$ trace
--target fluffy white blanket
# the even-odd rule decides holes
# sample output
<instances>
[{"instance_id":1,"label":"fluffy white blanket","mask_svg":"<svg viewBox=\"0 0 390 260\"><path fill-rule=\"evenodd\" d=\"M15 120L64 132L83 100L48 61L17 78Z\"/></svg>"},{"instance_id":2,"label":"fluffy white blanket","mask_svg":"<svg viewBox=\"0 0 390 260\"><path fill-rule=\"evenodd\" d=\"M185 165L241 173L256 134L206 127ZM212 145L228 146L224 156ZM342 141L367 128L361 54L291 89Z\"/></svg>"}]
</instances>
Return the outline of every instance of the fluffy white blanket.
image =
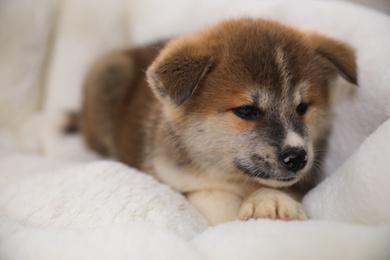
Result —
<instances>
[{"instance_id":1,"label":"fluffy white blanket","mask_svg":"<svg viewBox=\"0 0 390 260\"><path fill-rule=\"evenodd\" d=\"M54 1L5 0L0 2L0 169L0 259L261 259L390 259L390 143L388 139L390 132L390 79L388 71L390 64L390 18L384 14L343 2L293 1L282 2L210 0L146 0L138 1L116 0L82 0ZM78 136L64 137L58 132L61 114L66 110L79 108L82 81L89 64L107 50L138 44L194 30L222 19L237 16L267 17L304 28L315 29L346 41L357 49L359 72L359 89L356 95L337 107L328 155L324 164L327 178L304 198L304 206L312 219L304 222L289 222L265 220L237 221L209 228L205 221L180 194L150 177L117 162L105 160L86 150Z\"/></svg>"}]
</instances>

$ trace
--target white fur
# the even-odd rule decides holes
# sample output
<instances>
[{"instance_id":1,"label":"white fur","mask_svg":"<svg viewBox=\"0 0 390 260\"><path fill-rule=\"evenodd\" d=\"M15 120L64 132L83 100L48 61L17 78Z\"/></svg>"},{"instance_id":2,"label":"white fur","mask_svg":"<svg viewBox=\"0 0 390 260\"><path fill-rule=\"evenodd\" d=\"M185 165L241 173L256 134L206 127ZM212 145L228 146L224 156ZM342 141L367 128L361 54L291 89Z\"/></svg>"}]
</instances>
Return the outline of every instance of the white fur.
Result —
<instances>
[{"instance_id":1,"label":"white fur","mask_svg":"<svg viewBox=\"0 0 390 260\"><path fill-rule=\"evenodd\" d=\"M0 2L0 88L2 92L0 99L0 243L0 259L267 259L390 259L388 244L390 240L389 185L389 164L387 158L390 152L387 139L390 134L390 121L377 128L390 117L389 99L390 95L388 69L390 65L390 18L380 13L346 3L307 1L274 2L218 0L114 1L42 1L34 4L27 0L5 0ZM325 168L329 177L305 198L304 205L310 215L316 219L306 222L285 222L264 220L226 223L206 230L205 222L180 194L149 177L115 162L87 162L99 158L85 150L78 137L62 137L58 132L57 113L62 110L76 108L80 102L81 85L88 64L105 50L122 46L129 42L139 43L194 30L224 18L242 16L268 17L305 28L316 29L348 42L358 50L359 86L356 96L338 105Z\"/></svg>"},{"instance_id":2,"label":"white fur","mask_svg":"<svg viewBox=\"0 0 390 260\"><path fill-rule=\"evenodd\" d=\"M287 136L285 142L285 146L296 147L303 148L305 147L305 143L302 137L297 134L296 132L289 130L287 134Z\"/></svg>"}]
</instances>

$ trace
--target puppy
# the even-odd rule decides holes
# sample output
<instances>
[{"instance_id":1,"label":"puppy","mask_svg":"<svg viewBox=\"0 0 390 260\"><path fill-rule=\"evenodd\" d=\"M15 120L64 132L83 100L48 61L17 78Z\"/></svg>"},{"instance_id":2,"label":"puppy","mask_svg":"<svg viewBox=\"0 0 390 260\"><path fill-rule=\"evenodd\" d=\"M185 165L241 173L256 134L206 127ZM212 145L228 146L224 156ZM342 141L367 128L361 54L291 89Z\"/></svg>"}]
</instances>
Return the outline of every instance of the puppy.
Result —
<instances>
[{"instance_id":1,"label":"puppy","mask_svg":"<svg viewBox=\"0 0 390 260\"><path fill-rule=\"evenodd\" d=\"M303 220L307 217L299 201L304 193L315 183L330 127L333 102L338 89L346 88L346 82L357 85L357 76L354 50L346 44L316 33L302 32L272 21L257 19L240 19L225 21L213 27L163 43L110 54L95 64L86 79L81 120L82 133L87 145L94 150L104 155L110 156L150 174L184 194L212 225L236 219L265 218L289 220Z\"/></svg>"}]
</instances>

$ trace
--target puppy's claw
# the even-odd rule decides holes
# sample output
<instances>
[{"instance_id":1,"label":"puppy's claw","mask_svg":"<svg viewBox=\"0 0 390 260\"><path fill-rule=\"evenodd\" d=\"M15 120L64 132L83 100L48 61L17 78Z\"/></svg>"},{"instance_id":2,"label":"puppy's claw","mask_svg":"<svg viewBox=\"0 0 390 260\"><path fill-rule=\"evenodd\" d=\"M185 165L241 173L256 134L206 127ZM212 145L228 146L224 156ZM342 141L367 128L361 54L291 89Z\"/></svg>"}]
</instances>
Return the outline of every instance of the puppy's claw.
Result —
<instances>
[{"instance_id":1,"label":"puppy's claw","mask_svg":"<svg viewBox=\"0 0 390 260\"><path fill-rule=\"evenodd\" d=\"M257 192L246 199L243 203L239 212L239 220L247 220L251 218L260 218L279 219L288 221L289 220L306 220L307 217L300 203L296 201L288 195L282 192L268 189Z\"/></svg>"}]
</instances>

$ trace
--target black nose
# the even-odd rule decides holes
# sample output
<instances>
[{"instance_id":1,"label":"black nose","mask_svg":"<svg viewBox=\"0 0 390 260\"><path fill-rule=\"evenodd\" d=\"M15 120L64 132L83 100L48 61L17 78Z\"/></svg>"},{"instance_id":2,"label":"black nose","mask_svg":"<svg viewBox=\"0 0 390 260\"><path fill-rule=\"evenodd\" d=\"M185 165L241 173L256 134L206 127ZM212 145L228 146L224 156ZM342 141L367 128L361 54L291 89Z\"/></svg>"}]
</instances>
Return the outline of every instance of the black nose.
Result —
<instances>
[{"instance_id":1,"label":"black nose","mask_svg":"<svg viewBox=\"0 0 390 260\"><path fill-rule=\"evenodd\" d=\"M280 156L281 156L282 165L289 171L296 172L304 168L307 162L307 154L305 150L297 148L291 148L282 152Z\"/></svg>"}]
</instances>

